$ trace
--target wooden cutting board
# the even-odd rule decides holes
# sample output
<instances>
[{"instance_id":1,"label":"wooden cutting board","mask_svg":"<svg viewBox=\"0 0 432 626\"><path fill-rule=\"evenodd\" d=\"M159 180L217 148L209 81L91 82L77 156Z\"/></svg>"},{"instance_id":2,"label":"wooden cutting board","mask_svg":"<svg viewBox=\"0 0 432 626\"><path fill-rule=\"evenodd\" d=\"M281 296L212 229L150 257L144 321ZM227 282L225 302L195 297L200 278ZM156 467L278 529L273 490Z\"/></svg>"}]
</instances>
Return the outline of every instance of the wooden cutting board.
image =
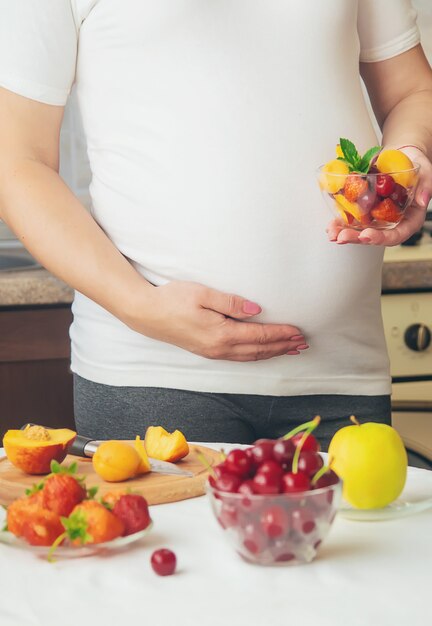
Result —
<instances>
[{"instance_id":1,"label":"wooden cutting board","mask_svg":"<svg viewBox=\"0 0 432 626\"><path fill-rule=\"evenodd\" d=\"M205 486L209 472L205 469L196 452L201 452L212 466L217 464L222 460L220 452L203 446L190 445L190 454L176 464L180 468L184 469L193 473L193 477L166 475L151 472L140 477L117 483L106 482L95 473L90 459L68 455L61 465L68 465L73 462L78 463L77 476L84 476L87 488L98 485L98 496L103 495L108 492L123 491L129 489L144 496L150 505L173 502L203 495L205 491ZM43 480L44 476L29 475L14 467L6 457L0 460L0 504L6 506L15 499L24 495L26 489Z\"/></svg>"}]
</instances>

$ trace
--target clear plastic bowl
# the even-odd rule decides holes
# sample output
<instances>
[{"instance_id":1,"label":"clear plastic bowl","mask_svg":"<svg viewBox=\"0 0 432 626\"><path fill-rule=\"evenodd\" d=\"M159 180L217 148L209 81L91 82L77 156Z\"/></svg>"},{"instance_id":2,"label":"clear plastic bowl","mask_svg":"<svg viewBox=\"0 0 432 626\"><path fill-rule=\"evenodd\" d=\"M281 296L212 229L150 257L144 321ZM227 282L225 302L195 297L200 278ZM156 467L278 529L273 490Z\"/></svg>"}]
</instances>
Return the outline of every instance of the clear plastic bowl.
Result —
<instances>
[{"instance_id":1,"label":"clear plastic bowl","mask_svg":"<svg viewBox=\"0 0 432 626\"><path fill-rule=\"evenodd\" d=\"M314 559L321 544L329 532L339 506L342 490L342 480L337 483L326 487L299 493L287 493L271 495L246 495L239 493L228 493L217 490L208 484L207 489L213 512L226 538L238 554L248 562L261 565L290 565L308 563Z\"/></svg>"},{"instance_id":2,"label":"clear plastic bowl","mask_svg":"<svg viewBox=\"0 0 432 626\"><path fill-rule=\"evenodd\" d=\"M402 219L407 208L413 201L417 185L420 166L417 165L411 169L392 172L386 174L375 171L364 174L353 173L345 174L324 171L322 165L317 171L318 182L325 201L333 216L340 225L360 231L369 228L381 230L394 228Z\"/></svg>"}]
</instances>

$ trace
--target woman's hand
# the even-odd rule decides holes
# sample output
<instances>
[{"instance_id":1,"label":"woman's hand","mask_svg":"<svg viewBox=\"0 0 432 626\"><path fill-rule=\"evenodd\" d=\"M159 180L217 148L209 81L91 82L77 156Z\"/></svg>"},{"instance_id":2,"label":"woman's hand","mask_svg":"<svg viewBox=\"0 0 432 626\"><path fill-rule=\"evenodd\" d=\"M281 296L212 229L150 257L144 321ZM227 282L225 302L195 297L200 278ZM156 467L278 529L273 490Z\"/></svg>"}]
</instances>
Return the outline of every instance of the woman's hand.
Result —
<instances>
[{"instance_id":1,"label":"woman's hand","mask_svg":"<svg viewBox=\"0 0 432 626\"><path fill-rule=\"evenodd\" d=\"M152 338L178 346L198 355L211 359L239 361L253 361L267 359L277 356L297 354L308 347L301 332L297 327L285 324L244 323L262 310L260 306L237 295L224 293L197 283L176 281L145 292L142 301L135 309L134 319L130 319L128 325L134 330Z\"/></svg>"},{"instance_id":2,"label":"woman's hand","mask_svg":"<svg viewBox=\"0 0 432 626\"><path fill-rule=\"evenodd\" d=\"M424 221L427 208L432 196L432 164L423 152L417 148L408 147L401 149L412 161L420 165L419 181L413 204L407 208L403 220L395 228L388 230L378 230L371 228L360 231L344 227L334 220L329 224L327 230L329 240L338 244L354 243L368 245L394 246L403 242L420 230Z\"/></svg>"}]
</instances>

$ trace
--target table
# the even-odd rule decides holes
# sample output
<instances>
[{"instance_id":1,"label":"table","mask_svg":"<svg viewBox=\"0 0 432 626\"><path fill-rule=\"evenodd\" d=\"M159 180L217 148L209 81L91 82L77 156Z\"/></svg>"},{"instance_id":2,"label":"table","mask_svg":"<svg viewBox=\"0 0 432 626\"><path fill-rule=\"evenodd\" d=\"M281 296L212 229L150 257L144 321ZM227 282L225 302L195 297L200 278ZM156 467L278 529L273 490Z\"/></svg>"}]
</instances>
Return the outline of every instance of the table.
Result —
<instances>
[{"instance_id":1,"label":"table","mask_svg":"<svg viewBox=\"0 0 432 626\"><path fill-rule=\"evenodd\" d=\"M150 507L154 525L150 534L133 548L112 555L46 562L26 552L0 544L0 626L86 626L90 624L109 626L188 626L314 626L422 626L432 622L430 597L432 589L432 510L396 520L377 522L355 522L337 518L315 561L307 565L279 567L260 567L246 563L232 551L215 520L206 496L177 503ZM177 573L169 577L157 577L149 566L152 550L167 546L176 552L178 563ZM410 476L419 477L428 470L409 468Z\"/></svg>"}]
</instances>

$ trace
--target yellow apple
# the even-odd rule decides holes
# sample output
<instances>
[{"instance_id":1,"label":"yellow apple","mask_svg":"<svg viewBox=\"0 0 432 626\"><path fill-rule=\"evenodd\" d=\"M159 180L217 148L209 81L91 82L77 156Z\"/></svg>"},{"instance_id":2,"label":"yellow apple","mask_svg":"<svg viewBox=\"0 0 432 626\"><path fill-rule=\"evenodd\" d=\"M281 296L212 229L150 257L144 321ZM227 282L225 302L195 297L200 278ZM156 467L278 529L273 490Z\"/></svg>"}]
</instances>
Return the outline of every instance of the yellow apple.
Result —
<instances>
[{"instance_id":1,"label":"yellow apple","mask_svg":"<svg viewBox=\"0 0 432 626\"><path fill-rule=\"evenodd\" d=\"M336 432L332 439L328 450L330 467L336 472L343 481L343 497L353 506L360 509L371 509L385 507L396 499L402 491L405 485L407 470L407 454L401 438L397 431L389 425L372 422L360 424L354 419L355 423L342 428Z\"/></svg>"}]
</instances>

